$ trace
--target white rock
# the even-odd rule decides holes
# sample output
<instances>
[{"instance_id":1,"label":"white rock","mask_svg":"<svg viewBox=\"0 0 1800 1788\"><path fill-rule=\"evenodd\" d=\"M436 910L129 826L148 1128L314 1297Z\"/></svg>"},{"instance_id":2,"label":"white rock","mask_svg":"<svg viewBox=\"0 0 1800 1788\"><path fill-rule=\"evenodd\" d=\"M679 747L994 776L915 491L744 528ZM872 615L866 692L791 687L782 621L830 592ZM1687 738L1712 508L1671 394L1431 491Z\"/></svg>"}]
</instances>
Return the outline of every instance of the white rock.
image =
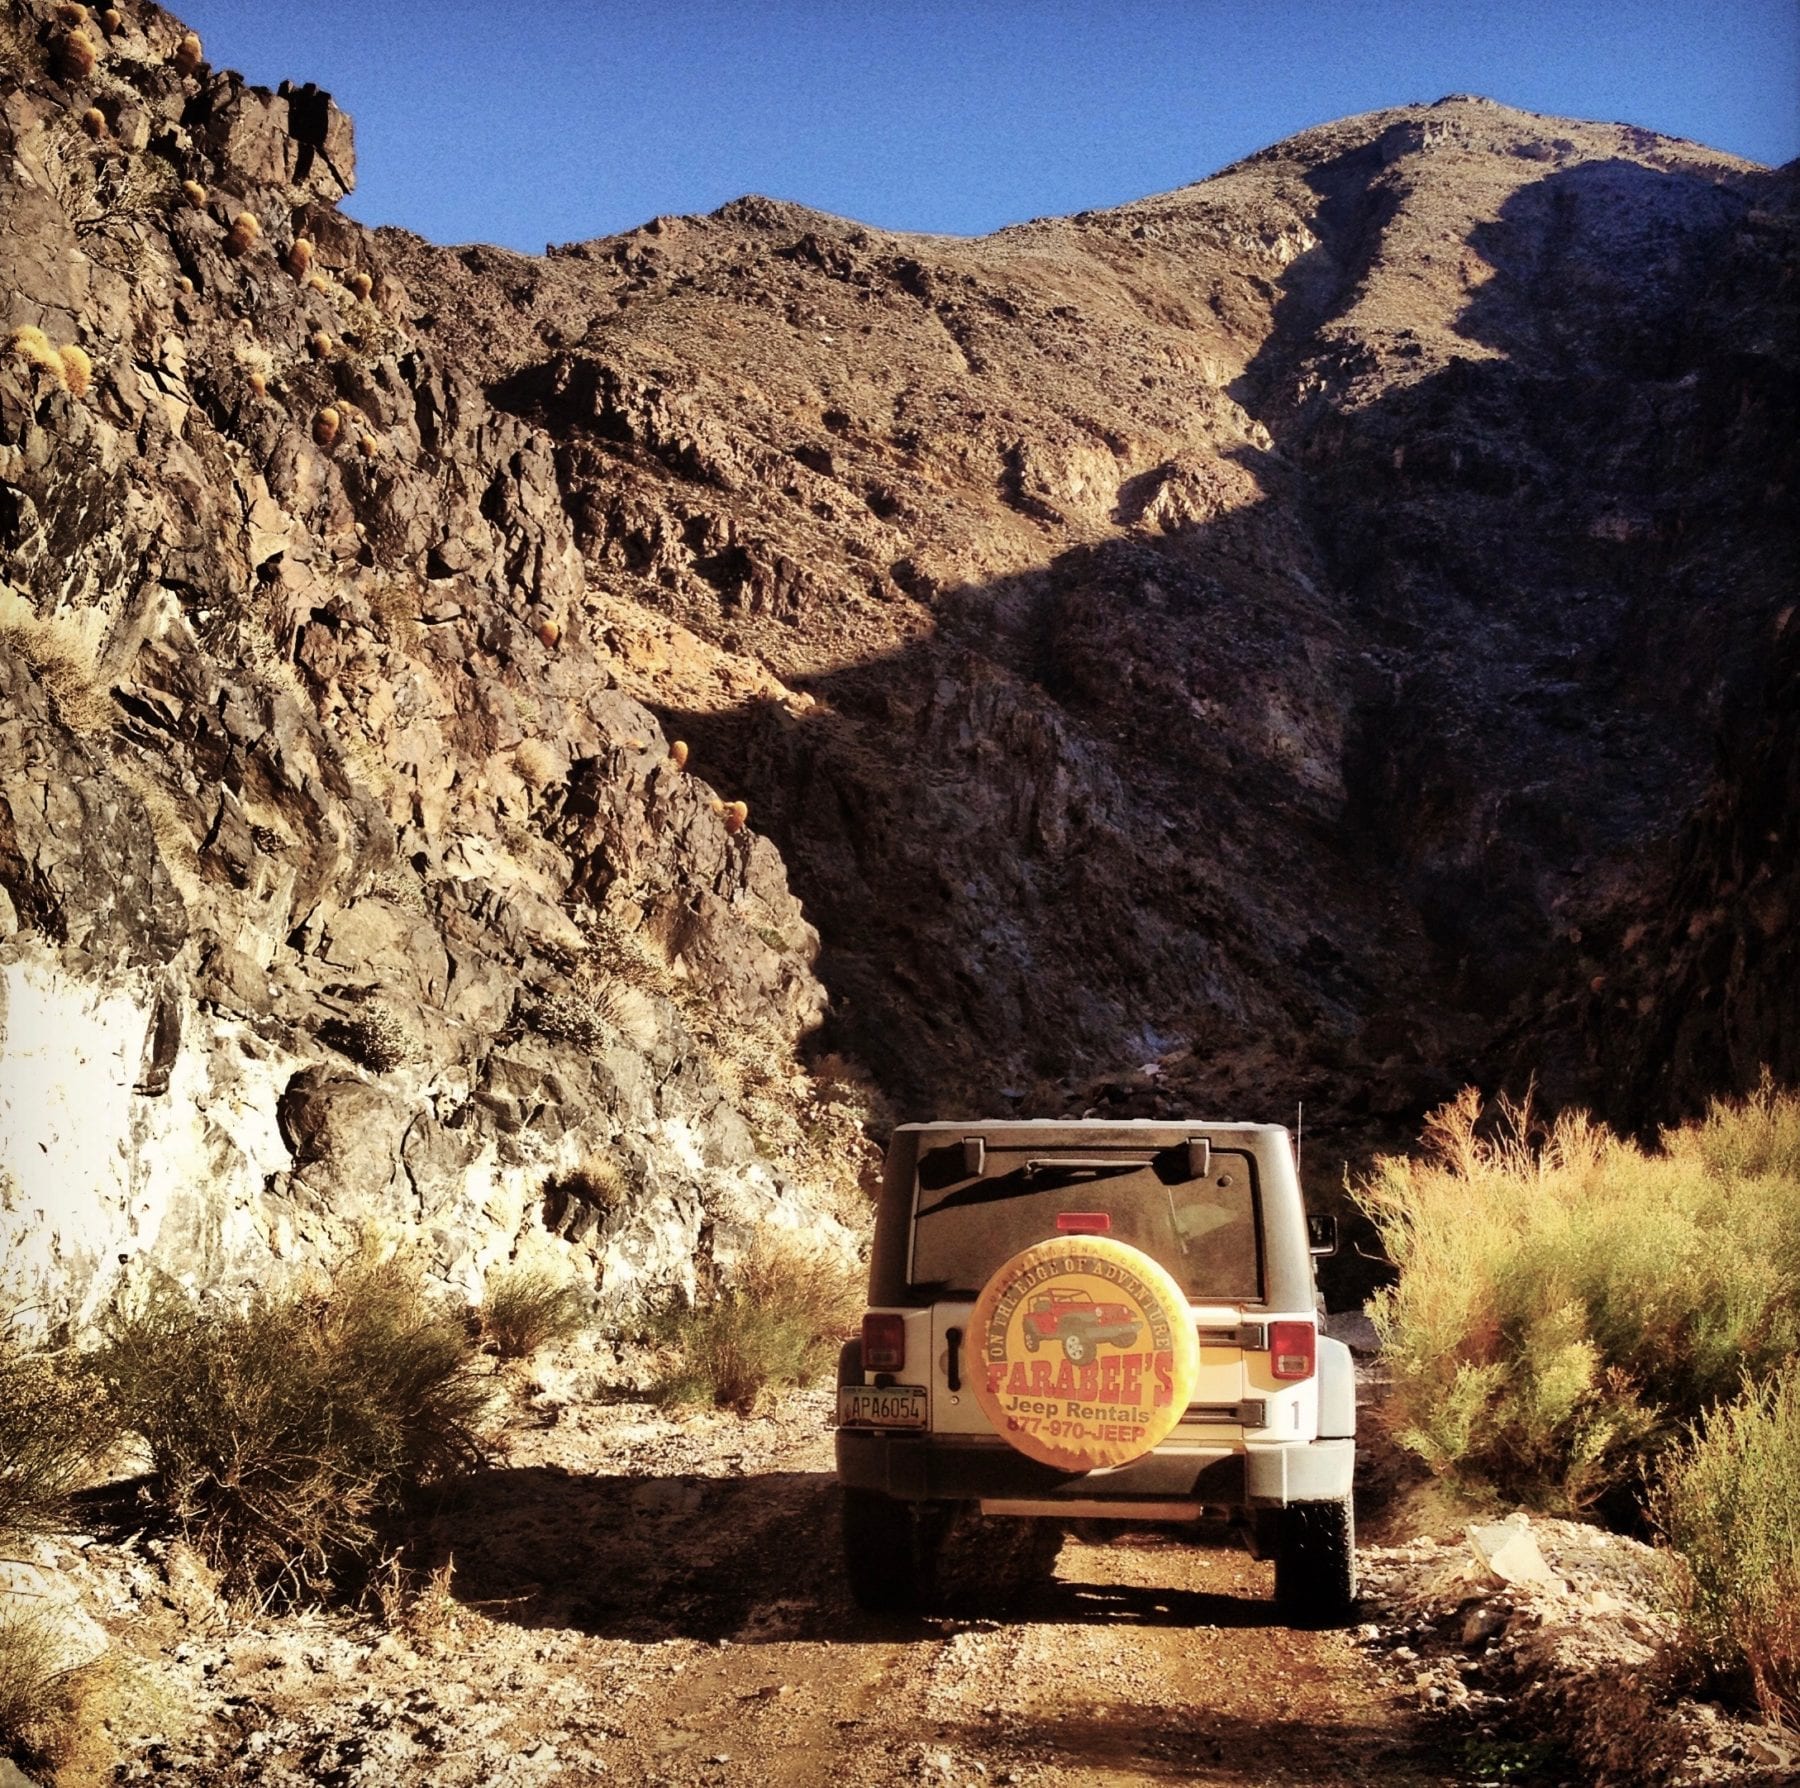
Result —
<instances>
[{"instance_id":1,"label":"white rock","mask_svg":"<svg viewBox=\"0 0 1800 1788\"><path fill-rule=\"evenodd\" d=\"M1550 1570L1529 1527L1521 1527L1510 1520L1504 1524L1471 1527L1468 1531L1468 1543L1477 1560L1500 1584L1528 1584L1562 1587L1561 1580Z\"/></svg>"}]
</instances>

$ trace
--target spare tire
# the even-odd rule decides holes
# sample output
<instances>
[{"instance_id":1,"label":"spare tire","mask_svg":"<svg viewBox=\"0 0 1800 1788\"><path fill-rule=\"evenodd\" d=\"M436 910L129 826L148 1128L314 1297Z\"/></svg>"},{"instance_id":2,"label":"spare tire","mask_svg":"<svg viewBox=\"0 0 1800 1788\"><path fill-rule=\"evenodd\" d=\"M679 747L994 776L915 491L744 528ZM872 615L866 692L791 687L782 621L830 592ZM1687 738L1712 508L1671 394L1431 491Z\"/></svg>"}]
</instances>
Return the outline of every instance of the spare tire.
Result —
<instances>
[{"instance_id":1,"label":"spare tire","mask_svg":"<svg viewBox=\"0 0 1800 1788\"><path fill-rule=\"evenodd\" d=\"M1149 1255L1106 1236L1070 1235L1035 1244L1007 1260L984 1285L970 1318L969 1342L975 1399L1001 1436L1027 1457L1074 1473L1120 1465L1146 1454L1173 1430L1188 1406L1198 1374L1198 1343L1186 1296L1172 1276ZM1079 1339L1073 1347L1058 1346L1062 1330Z\"/></svg>"}]
</instances>

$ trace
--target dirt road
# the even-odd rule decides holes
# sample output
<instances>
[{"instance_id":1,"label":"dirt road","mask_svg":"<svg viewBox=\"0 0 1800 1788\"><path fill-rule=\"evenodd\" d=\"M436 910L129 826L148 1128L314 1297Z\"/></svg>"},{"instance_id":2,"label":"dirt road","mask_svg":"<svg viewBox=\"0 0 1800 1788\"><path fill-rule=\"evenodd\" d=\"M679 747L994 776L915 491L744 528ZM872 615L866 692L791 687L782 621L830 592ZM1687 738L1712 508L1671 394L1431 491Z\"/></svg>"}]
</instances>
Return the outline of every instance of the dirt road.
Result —
<instances>
[{"instance_id":1,"label":"dirt road","mask_svg":"<svg viewBox=\"0 0 1800 1788\"><path fill-rule=\"evenodd\" d=\"M94 1528L42 1546L41 1557L101 1620L114 1648L87 1694L89 1743L56 1777L57 1788L179 1782L183 1788L870 1788L909 1783L1029 1788L1480 1783L1791 1782L1792 1737L1700 1703L1666 1700L1659 1562L1647 1546L1570 1522L1505 1517L1545 1568L1527 1582L1498 1581L1460 1536L1403 1532L1367 1549L1369 1627L1293 1632L1272 1620L1270 1571L1231 1545L1206 1546L1152 1531L1077 1530L1051 1558L1035 1524L975 1522L952 1538L946 1598L928 1619L876 1619L855 1609L842 1586L826 1390L791 1395L747 1422L716 1411L673 1419L610 1388L618 1375L568 1360L509 1371L509 1414L496 1463L458 1485L416 1536L414 1563L438 1570L426 1594L391 1585L382 1610L308 1608L265 1616L226 1607L191 1553L140 1528L127 1484L93 1504Z\"/></svg>"},{"instance_id":2,"label":"dirt road","mask_svg":"<svg viewBox=\"0 0 1800 1788\"><path fill-rule=\"evenodd\" d=\"M790 1398L773 1417L746 1422L711 1414L674 1424L633 1404L565 1406L554 1426L515 1433L508 1463L478 1480L434 1521L432 1546L456 1561L455 1598L486 1629L488 1656L521 1652L503 1630L535 1642L500 1684L512 1697L511 1756L548 1765L540 1780L854 1788L905 1781L1036 1785L1440 1783L1458 1779L1347 1633L1290 1631L1273 1620L1268 1569L1235 1547L1095 1528L1065 1540L1053 1563L1019 1523L978 1523L954 1539L945 1606L928 1619L877 1619L854 1609L841 1583L825 1393ZM451 1675L467 1650L446 1647Z\"/></svg>"}]
</instances>

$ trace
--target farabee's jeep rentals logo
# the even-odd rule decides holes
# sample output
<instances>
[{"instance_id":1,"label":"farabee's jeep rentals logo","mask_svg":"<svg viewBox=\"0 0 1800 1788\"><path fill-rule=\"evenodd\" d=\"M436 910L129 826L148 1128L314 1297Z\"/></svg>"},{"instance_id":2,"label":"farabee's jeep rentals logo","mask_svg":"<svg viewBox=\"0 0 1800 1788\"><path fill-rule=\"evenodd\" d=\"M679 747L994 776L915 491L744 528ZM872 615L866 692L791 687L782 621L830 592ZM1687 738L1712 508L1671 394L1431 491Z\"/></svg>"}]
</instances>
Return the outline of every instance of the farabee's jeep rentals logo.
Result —
<instances>
[{"instance_id":1,"label":"farabee's jeep rentals logo","mask_svg":"<svg viewBox=\"0 0 1800 1788\"><path fill-rule=\"evenodd\" d=\"M974 1387L977 1402L1009 1444L1033 1459L1074 1472L1121 1464L1147 1453L1176 1426L1189 1402L1198 1369L1198 1347L1185 1296L1170 1274L1148 1256L1109 1237L1080 1236L1042 1242L1009 1259L983 1287L970 1321L979 1361Z\"/></svg>"}]
</instances>

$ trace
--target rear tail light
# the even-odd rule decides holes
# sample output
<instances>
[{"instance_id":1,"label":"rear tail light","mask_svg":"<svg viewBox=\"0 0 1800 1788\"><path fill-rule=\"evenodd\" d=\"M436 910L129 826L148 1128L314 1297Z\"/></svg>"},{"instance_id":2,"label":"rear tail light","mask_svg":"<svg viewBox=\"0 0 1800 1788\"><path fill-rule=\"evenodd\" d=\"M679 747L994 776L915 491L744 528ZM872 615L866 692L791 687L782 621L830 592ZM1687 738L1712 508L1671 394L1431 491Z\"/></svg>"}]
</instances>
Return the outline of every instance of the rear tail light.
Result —
<instances>
[{"instance_id":1,"label":"rear tail light","mask_svg":"<svg viewBox=\"0 0 1800 1788\"><path fill-rule=\"evenodd\" d=\"M1297 1321L1276 1321L1269 1324L1270 1369L1274 1378L1281 1380L1299 1380L1311 1376L1315 1370L1316 1347L1316 1330L1312 1323Z\"/></svg>"},{"instance_id":2,"label":"rear tail light","mask_svg":"<svg viewBox=\"0 0 1800 1788\"><path fill-rule=\"evenodd\" d=\"M1111 1227L1111 1218L1108 1212L1061 1212L1056 1219L1056 1227L1059 1232L1070 1234L1109 1234Z\"/></svg>"},{"instance_id":3,"label":"rear tail light","mask_svg":"<svg viewBox=\"0 0 1800 1788\"><path fill-rule=\"evenodd\" d=\"M862 1326L862 1363L866 1371L883 1372L899 1371L905 1364L905 1332L903 1316L897 1313L871 1313L865 1315Z\"/></svg>"}]
</instances>

